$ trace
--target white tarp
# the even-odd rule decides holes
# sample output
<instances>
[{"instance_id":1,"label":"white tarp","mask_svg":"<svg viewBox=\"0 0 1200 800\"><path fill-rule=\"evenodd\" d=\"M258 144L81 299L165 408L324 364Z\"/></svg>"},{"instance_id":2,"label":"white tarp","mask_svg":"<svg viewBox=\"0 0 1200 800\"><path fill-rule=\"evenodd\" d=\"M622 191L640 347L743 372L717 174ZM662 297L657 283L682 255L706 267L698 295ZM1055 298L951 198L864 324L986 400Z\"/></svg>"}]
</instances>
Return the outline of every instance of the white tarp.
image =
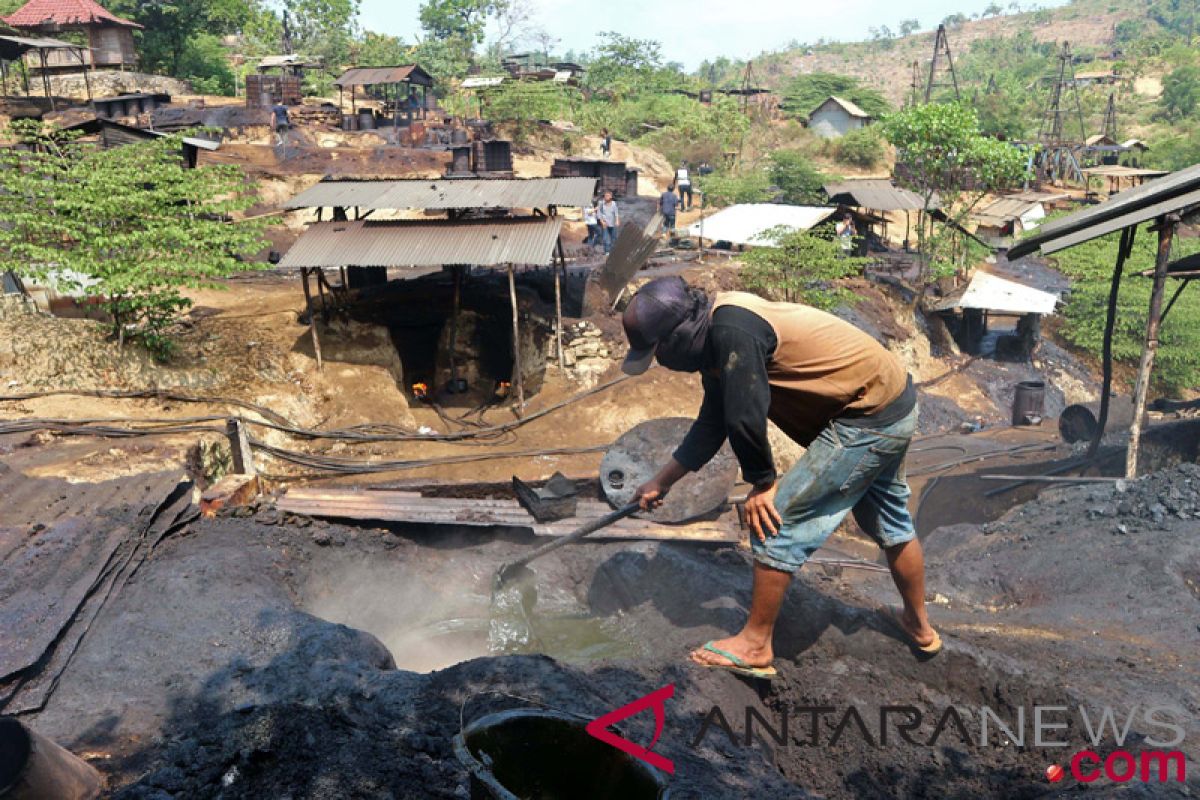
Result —
<instances>
[{"instance_id":1,"label":"white tarp","mask_svg":"<svg viewBox=\"0 0 1200 800\"><path fill-rule=\"evenodd\" d=\"M976 271L965 291L958 296L952 296L936 307L936 311L969 308L999 313L1020 314L1053 314L1060 297L1056 294L1037 289L982 271Z\"/></svg>"},{"instance_id":2,"label":"white tarp","mask_svg":"<svg viewBox=\"0 0 1200 800\"><path fill-rule=\"evenodd\" d=\"M1044 207L1041 203L1037 203L1019 217L1023 231L1030 231L1036 229L1041 222L1046 216Z\"/></svg>"},{"instance_id":3,"label":"white tarp","mask_svg":"<svg viewBox=\"0 0 1200 800\"><path fill-rule=\"evenodd\" d=\"M729 207L689 227L689 234L711 241L724 241L734 245L773 246L771 240L761 238L765 232L777 227L785 227L797 230L808 230L824 221L836 213L837 208L770 204L742 204Z\"/></svg>"},{"instance_id":4,"label":"white tarp","mask_svg":"<svg viewBox=\"0 0 1200 800\"><path fill-rule=\"evenodd\" d=\"M499 86L505 81L502 75L497 77L469 77L463 80L461 84L461 88L485 88Z\"/></svg>"}]
</instances>

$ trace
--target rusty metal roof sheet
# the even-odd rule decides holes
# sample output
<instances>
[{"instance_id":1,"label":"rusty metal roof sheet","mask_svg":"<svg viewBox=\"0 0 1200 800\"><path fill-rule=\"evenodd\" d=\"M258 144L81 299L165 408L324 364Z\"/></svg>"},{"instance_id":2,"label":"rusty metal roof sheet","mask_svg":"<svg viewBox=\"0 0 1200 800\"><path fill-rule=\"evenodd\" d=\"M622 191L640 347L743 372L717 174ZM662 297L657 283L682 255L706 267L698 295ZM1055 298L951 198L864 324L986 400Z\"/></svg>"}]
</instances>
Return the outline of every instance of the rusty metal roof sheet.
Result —
<instances>
[{"instance_id":1,"label":"rusty metal roof sheet","mask_svg":"<svg viewBox=\"0 0 1200 800\"><path fill-rule=\"evenodd\" d=\"M964 289L951 295L933 309L941 311L959 308L980 309L998 313L1019 314L1053 314L1060 299L1058 295L1038 289L982 271L977 271Z\"/></svg>"},{"instance_id":2,"label":"rusty metal roof sheet","mask_svg":"<svg viewBox=\"0 0 1200 800\"><path fill-rule=\"evenodd\" d=\"M922 198L914 192L895 186L890 179L855 179L824 185L824 190L833 202L875 210L887 211L920 210L924 207ZM934 208L939 205L937 198L934 199Z\"/></svg>"},{"instance_id":3,"label":"rusty metal roof sheet","mask_svg":"<svg viewBox=\"0 0 1200 800\"><path fill-rule=\"evenodd\" d=\"M588 177L567 178L503 179L418 179L367 181L324 180L286 202L284 208L335 207L387 210L402 209L440 210L465 208L482 209L547 208L551 206L583 206L591 203L595 195L596 179Z\"/></svg>"},{"instance_id":4,"label":"rusty metal roof sheet","mask_svg":"<svg viewBox=\"0 0 1200 800\"><path fill-rule=\"evenodd\" d=\"M1004 224L1011 220L1020 219L1041 206L1040 202L1023 200L1010 197L1002 197L975 212L971 216L976 219L989 224Z\"/></svg>"},{"instance_id":5,"label":"rusty metal roof sheet","mask_svg":"<svg viewBox=\"0 0 1200 800\"><path fill-rule=\"evenodd\" d=\"M775 246L773 239L765 234L776 228L787 228L795 230L810 230L836 213L837 208L775 204L739 204L723 209L710 217L691 225L688 230L689 234L713 241L726 241L733 245Z\"/></svg>"},{"instance_id":6,"label":"rusty metal roof sheet","mask_svg":"<svg viewBox=\"0 0 1200 800\"><path fill-rule=\"evenodd\" d=\"M407 82L419 85L428 86L433 86L433 78L417 64L409 64L400 66L380 67L358 67L349 69L334 81L334 85L342 88L358 86L389 84Z\"/></svg>"},{"instance_id":7,"label":"rusty metal roof sheet","mask_svg":"<svg viewBox=\"0 0 1200 800\"><path fill-rule=\"evenodd\" d=\"M432 267L447 264L466 264L478 266L497 266L509 263L542 267L551 263L562 225L561 217L494 220L446 221L377 221L325 222L312 225L284 256L280 268L336 268L353 266L394 267Z\"/></svg>"},{"instance_id":8,"label":"rusty metal roof sheet","mask_svg":"<svg viewBox=\"0 0 1200 800\"><path fill-rule=\"evenodd\" d=\"M1200 204L1200 164L1190 167L1121 192L1111 197L1106 201L1065 216L1043 226L1038 234L1019 243L1008 252L1008 259L1012 260L1039 251L1048 254L1184 208Z\"/></svg>"}]
</instances>

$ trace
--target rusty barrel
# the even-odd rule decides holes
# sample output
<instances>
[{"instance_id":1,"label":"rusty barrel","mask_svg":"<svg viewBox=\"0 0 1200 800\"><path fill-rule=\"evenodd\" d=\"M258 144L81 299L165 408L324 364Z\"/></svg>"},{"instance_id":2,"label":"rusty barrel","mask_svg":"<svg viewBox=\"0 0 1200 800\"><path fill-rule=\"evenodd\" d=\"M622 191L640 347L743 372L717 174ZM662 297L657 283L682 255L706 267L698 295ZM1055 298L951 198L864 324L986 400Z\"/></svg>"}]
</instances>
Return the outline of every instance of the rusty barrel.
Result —
<instances>
[{"instance_id":1,"label":"rusty barrel","mask_svg":"<svg viewBox=\"0 0 1200 800\"><path fill-rule=\"evenodd\" d=\"M28 728L14 717L0 717L0 797L4 800L92 800L100 796L102 785L101 776L93 767L60 746Z\"/></svg>"},{"instance_id":2,"label":"rusty barrel","mask_svg":"<svg viewBox=\"0 0 1200 800\"><path fill-rule=\"evenodd\" d=\"M1045 383L1041 381L1023 381L1018 383L1015 390L1012 411L1012 425L1017 426L1036 424L1033 420L1039 420L1044 416L1045 402Z\"/></svg>"},{"instance_id":3,"label":"rusty barrel","mask_svg":"<svg viewBox=\"0 0 1200 800\"><path fill-rule=\"evenodd\" d=\"M1064 441L1070 444L1088 441L1092 439L1098 427L1099 401L1090 403L1069 405L1065 408L1059 418L1059 432ZM1131 426L1134 415L1133 400L1127 396L1111 396L1110 401L1106 432L1114 432L1126 430Z\"/></svg>"}]
</instances>

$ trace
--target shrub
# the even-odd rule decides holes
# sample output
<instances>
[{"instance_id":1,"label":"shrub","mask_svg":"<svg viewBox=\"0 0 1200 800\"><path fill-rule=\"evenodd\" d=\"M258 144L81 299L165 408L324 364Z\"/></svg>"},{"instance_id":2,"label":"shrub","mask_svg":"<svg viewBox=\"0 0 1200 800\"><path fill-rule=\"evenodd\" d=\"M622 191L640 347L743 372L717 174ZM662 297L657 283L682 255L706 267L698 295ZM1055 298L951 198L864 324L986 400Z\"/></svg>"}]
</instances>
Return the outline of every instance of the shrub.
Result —
<instances>
[{"instance_id":1,"label":"shrub","mask_svg":"<svg viewBox=\"0 0 1200 800\"><path fill-rule=\"evenodd\" d=\"M836 285L837 280L857 273L870 259L843 256L838 243L833 240L833 230L829 225L813 231L799 231L788 228L775 228L764 235L775 243L775 247L755 247L744 255L745 268L741 274L746 288L769 299L804 303L826 310L852 300L854 295Z\"/></svg>"},{"instance_id":2,"label":"shrub","mask_svg":"<svg viewBox=\"0 0 1200 800\"><path fill-rule=\"evenodd\" d=\"M883 160L885 153L883 141L877 131L872 127L867 127L849 132L836 141L835 154L837 160L843 163L862 168L873 168Z\"/></svg>"}]
</instances>

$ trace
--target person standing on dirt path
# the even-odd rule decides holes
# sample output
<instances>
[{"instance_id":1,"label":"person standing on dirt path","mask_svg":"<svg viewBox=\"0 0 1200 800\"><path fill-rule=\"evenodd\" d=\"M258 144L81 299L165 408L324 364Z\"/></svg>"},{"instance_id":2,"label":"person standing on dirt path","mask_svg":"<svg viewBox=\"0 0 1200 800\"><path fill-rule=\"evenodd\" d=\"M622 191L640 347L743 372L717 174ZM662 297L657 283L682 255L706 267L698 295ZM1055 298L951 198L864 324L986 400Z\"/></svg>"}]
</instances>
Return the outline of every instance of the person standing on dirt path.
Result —
<instances>
[{"instance_id":1,"label":"person standing on dirt path","mask_svg":"<svg viewBox=\"0 0 1200 800\"><path fill-rule=\"evenodd\" d=\"M602 229L604 250L605 254L610 253L618 235L620 224L620 215L618 206L611 191L605 191L604 198L597 208L598 217Z\"/></svg>"},{"instance_id":2,"label":"person standing on dirt path","mask_svg":"<svg viewBox=\"0 0 1200 800\"><path fill-rule=\"evenodd\" d=\"M930 657L941 650L941 639L929 623L924 602L924 560L907 505L911 493L905 477L905 459L917 422L917 396L912 380L898 358L863 331L831 314L804 305L772 302L744 292L718 293L714 299L675 276L650 281L632 298L622 318L630 346L622 371L635 376L646 371L654 359L672 371L701 372L704 397L697 419L667 464L635 493L644 509L656 507L674 483L712 460L727 438L752 489L743 509L753 533L754 583L749 619L736 636L709 642L691 653L694 663L763 678L774 677L772 635L791 577L827 539L850 511L860 526L885 552L893 578L903 600L903 609L888 609L880 619L903 637L918 657ZM807 451L782 478L777 475L767 434L768 418Z\"/></svg>"},{"instance_id":3,"label":"person standing on dirt path","mask_svg":"<svg viewBox=\"0 0 1200 800\"><path fill-rule=\"evenodd\" d=\"M584 223L587 226L588 234L585 244L594 252L596 245L600 242L601 233L597 209L595 205L589 205L584 207L582 211Z\"/></svg>"},{"instance_id":4,"label":"person standing on dirt path","mask_svg":"<svg viewBox=\"0 0 1200 800\"><path fill-rule=\"evenodd\" d=\"M684 211L690 211L693 200L693 193L687 161L683 161L676 171L675 182L678 188L679 199Z\"/></svg>"},{"instance_id":5,"label":"person standing on dirt path","mask_svg":"<svg viewBox=\"0 0 1200 800\"><path fill-rule=\"evenodd\" d=\"M660 195L659 204L659 210L663 217L663 232L669 237L674 235L676 220L676 215L679 201L675 194L675 187L673 183Z\"/></svg>"},{"instance_id":6,"label":"person standing on dirt path","mask_svg":"<svg viewBox=\"0 0 1200 800\"><path fill-rule=\"evenodd\" d=\"M280 104L276 104L272 109L274 128L277 139L277 143L282 145L286 140L290 127L290 121L287 106Z\"/></svg>"},{"instance_id":7,"label":"person standing on dirt path","mask_svg":"<svg viewBox=\"0 0 1200 800\"><path fill-rule=\"evenodd\" d=\"M836 224L836 233L840 248L843 257L848 257L852 254L854 243L854 238L857 234L855 224L851 214L846 213L841 221Z\"/></svg>"}]
</instances>

